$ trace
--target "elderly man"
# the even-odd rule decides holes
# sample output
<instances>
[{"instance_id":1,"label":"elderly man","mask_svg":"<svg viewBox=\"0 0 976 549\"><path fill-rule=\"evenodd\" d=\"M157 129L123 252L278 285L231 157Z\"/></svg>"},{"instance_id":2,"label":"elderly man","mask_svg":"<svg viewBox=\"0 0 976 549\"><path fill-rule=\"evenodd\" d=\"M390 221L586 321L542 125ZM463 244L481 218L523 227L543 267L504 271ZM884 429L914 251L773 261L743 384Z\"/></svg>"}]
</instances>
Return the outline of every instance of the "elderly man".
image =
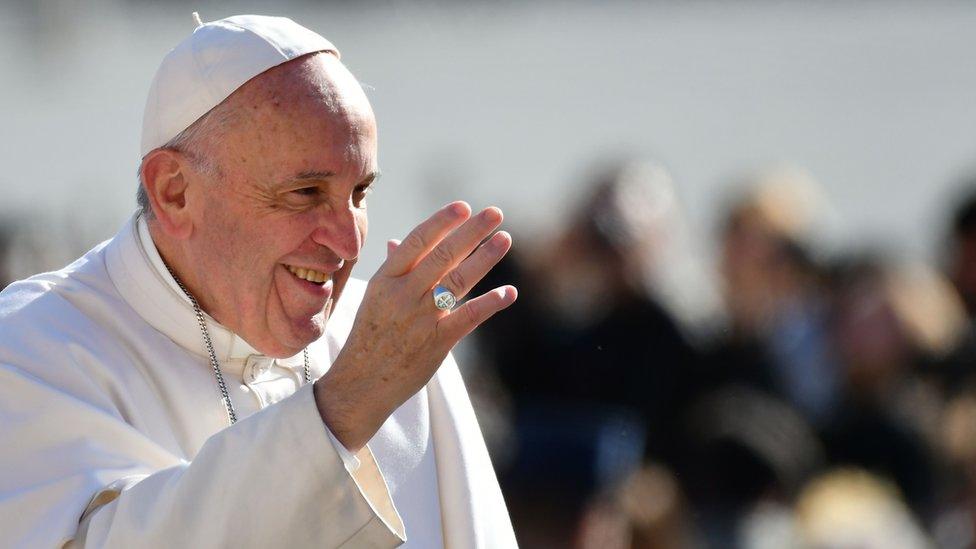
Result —
<instances>
[{"instance_id":1,"label":"elderly man","mask_svg":"<svg viewBox=\"0 0 976 549\"><path fill-rule=\"evenodd\" d=\"M375 119L365 95L329 41L285 18L239 16L204 24L166 56L150 89L143 129L140 202L143 207L118 234L62 270L12 284L0 298L0 547L393 547L407 540L410 547L509 547L515 544L509 519L465 390L449 351L458 340L515 300L515 289L507 285L451 308L510 249L511 237L496 230L503 217L496 207L475 214L462 202L451 203L417 226L400 244L391 240L386 260L368 284L349 278L367 230L366 197L378 173Z\"/></svg>"}]
</instances>

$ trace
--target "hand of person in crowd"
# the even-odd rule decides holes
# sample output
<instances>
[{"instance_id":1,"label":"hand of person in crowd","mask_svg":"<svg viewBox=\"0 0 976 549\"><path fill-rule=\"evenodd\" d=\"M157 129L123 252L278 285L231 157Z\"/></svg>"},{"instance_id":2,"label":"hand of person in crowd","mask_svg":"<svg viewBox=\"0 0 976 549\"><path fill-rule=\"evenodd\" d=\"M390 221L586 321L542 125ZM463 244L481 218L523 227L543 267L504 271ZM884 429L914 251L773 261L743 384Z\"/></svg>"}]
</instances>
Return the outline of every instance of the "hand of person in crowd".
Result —
<instances>
[{"instance_id":1,"label":"hand of person in crowd","mask_svg":"<svg viewBox=\"0 0 976 549\"><path fill-rule=\"evenodd\" d=\"M492 206L473 216L470 207L465 202L455 202L445 206L419 225L400 243L390 241L388 257L370 281L347 342L329 371L315 383L315 397L321 416L336 438L350 451L356 452L366 444L391 413L426 384L454 345L483 322L515 301L518 291L512 286L504 286L471 299L453 310L440 310L434 305L433 290L436 286L444 286L460 299L469 292L508 251L512 243L509 233L499 231L479 246L502 222L502 211Z\"/></svg>"}]
</instances>

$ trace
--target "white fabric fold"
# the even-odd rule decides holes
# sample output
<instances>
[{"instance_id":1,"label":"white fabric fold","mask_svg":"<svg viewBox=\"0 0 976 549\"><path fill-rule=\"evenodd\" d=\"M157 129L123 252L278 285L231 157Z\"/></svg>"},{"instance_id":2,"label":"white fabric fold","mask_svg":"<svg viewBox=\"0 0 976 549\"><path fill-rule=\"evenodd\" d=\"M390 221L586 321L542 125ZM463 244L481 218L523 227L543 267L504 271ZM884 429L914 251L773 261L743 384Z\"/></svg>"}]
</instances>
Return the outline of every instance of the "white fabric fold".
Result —
<instances>
[{"instance_id":1,"label":"white fabric fold","mask_svg":"<svg viewBox=\"0 0 976 549\"><path fill-rule=\"evenodd\" d=\"M326 427L326 431L331 442L341 459L347 471L354 473L358 470L361 465L359 458L351 452L337 439L332 431Z\"/></svg>"},{"instance_id":2,"label":"white fabric fold","mask_svg":"<svg viewBox=\"0 0 976 549\"><path fill-rule=\"evenodd\" d=\"M404 537L403 525L387 496L381 476L350 478L327 438L308 385L288 399L246 418L210 438L193 460L154 473L129 486L85 519L82 530L85 547L305 547L318 546L335 547L352 542L395 545ZM284 471L274 464L288 463Z\"/></svg>"}]
</instances>

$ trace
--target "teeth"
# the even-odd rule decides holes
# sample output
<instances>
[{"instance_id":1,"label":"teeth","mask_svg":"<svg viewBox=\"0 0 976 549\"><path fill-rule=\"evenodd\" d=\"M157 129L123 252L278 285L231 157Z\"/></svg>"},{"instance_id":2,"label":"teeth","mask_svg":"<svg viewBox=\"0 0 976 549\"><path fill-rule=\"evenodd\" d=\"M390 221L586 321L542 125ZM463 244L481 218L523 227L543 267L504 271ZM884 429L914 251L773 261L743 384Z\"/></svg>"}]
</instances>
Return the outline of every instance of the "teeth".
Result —
<instances>
[{"instance_id":1,"label":"teeth","mask_svg":"<svg viewBox=\"0 0 976 549\"><path fill-rule=\"evenodd\" d=\"M329 275L321 272L310 269L308 269L286 265L287 269L299 278L315 283L323 283L329 279Z\"/></svg>"}]
</instances>

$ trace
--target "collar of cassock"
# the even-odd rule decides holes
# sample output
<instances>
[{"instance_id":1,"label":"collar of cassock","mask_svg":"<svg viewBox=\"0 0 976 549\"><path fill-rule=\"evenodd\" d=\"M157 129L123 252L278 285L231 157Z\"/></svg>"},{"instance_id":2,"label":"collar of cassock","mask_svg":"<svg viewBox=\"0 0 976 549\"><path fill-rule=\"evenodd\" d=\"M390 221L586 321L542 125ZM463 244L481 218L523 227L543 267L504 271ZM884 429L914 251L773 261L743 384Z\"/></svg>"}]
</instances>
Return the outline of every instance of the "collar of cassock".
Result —
<instances>
[{"instance_id":1,"label":"collar of cassock","mask_svg":"<svg viewBox=\"0 0 976 549\"><path fill-rule=\"evenodd\" d=\"M192 305L167 269L150 235L147 224L141 215L135 214L106 246L106 265L109 275L119 292L129 305L154 328L188 351L207 359L201 332ZM261 354L243 339L208 315L204 313L208 328L221 367L242 368L242 361L248 357ZM276 360L279 364L300 368L303 363L302 352L292 357Z\"/></svg>"}]
</instances>

